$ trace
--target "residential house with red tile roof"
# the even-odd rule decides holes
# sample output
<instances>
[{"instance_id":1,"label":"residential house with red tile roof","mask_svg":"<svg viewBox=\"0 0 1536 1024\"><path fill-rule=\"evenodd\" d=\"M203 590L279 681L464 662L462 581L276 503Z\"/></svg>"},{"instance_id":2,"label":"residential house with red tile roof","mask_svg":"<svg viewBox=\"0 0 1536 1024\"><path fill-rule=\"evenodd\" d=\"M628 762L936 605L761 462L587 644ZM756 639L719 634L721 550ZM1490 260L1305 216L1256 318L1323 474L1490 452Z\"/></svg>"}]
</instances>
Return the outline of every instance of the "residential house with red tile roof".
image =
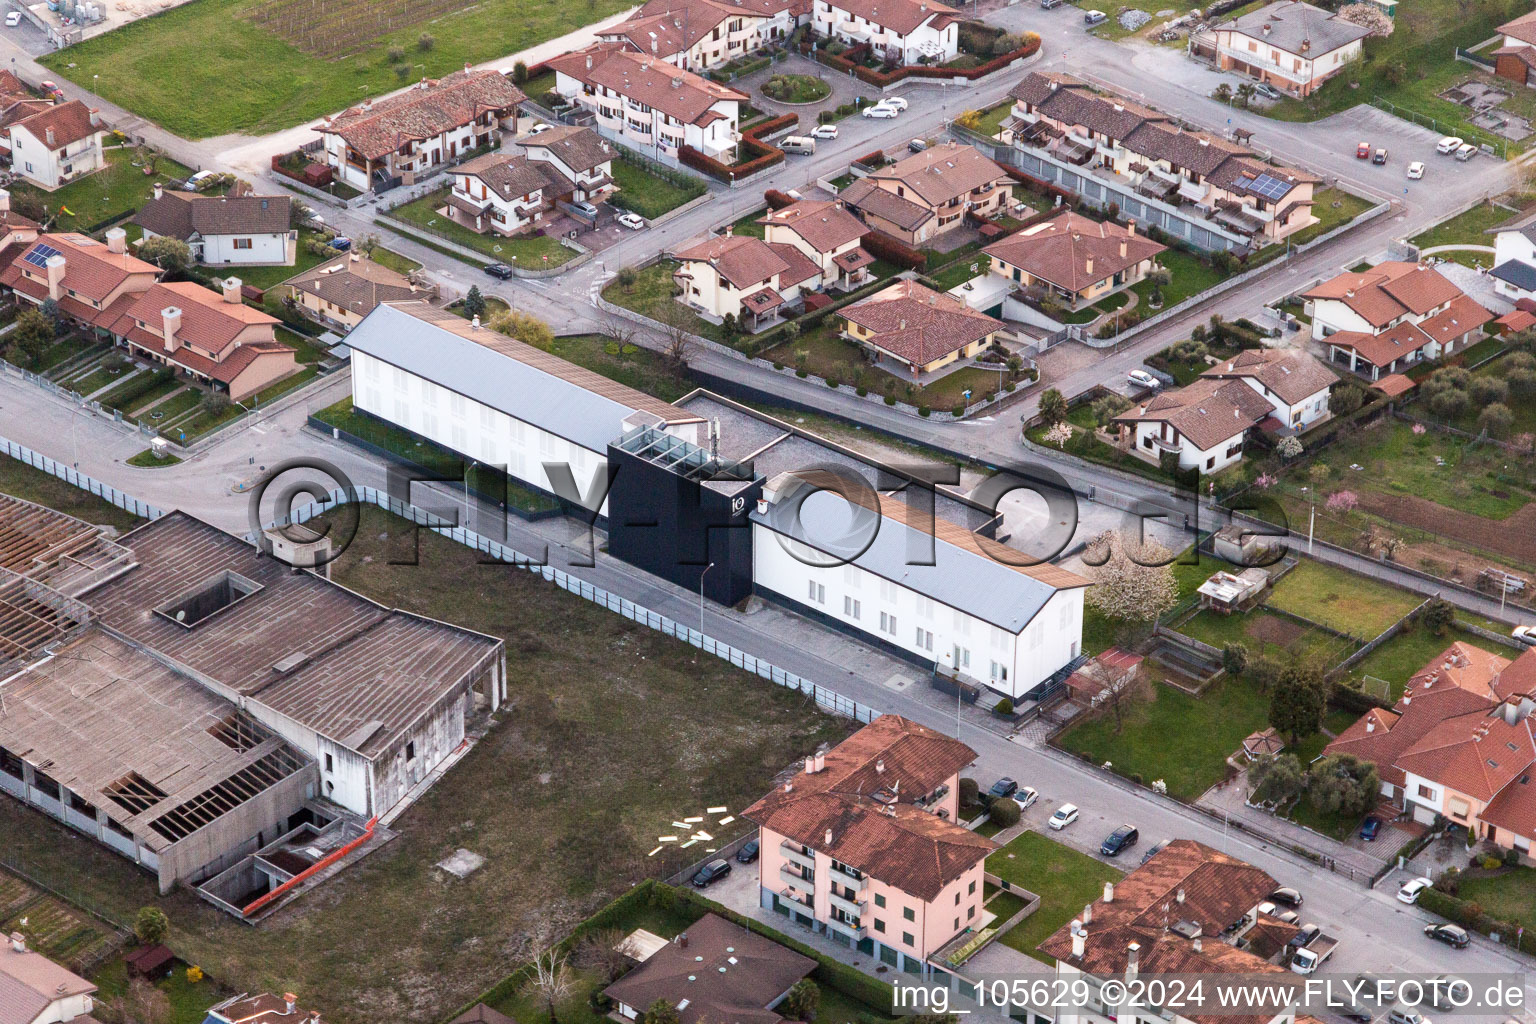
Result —
<instances>
[{"instance_id":1,"label":"residential house with red tile roof","mask_svg":"<svg viewBox=\"0 0 1536 1024\"><path fill-rule=\"evenodd\" d=\"M1119 882L1106 882L1101 897L1083 908L1081 914L1047 938L1037 949L1054 959L1058 978L1073 984L1085 978L1101 981L1164 974L1194 975L1225 974L1290 976L1285 969L1261 958L1280 951L1297 930L1260 908L1278 883L1260 869L1195 841L1176 838ZM1296 1015L1294 1003L1256 1006L1253 1013L1235 1013L1230 1006L1213 1015L1186 1010L1165 1014L1165 1019L1182 1024L1316 1024L1311 1019ZM1048 1012L1058 1024L1087 1024L1104 1019L1095 1005Z\"/></svg>"},{"instance_id":2,"label":"residential house with red tile roof","mask_svg":"<svg viewBox=\"0 0 1536 1024\"><path fill-rule=\"evenodd\" d=\"M29 948L25 934L14 930L0 950L0 1021L4 1024L67 1024L73 1020L84 1024L97 1024L91 1016L97 986ZM22 917L18 927L24 927L26 918Z\"/></svg>"},{"instance_id":3,"label":"residential house with red tile roof","mask_svg":"<svg viewBox=\"0 0 1536 1024\"><path fill-rule=\"evenodd\" d=\"M910 280L902 280L839 310L846 336L871 353L875 362L918 377L974 356L987 349L1006 328L1003 322L976 310L959 299Z\"/></svg>"},{"instance_id":4,"label":"residential house with red tile roof","mask_svg":"<svg viewBox=\"0 0 1536 1024\"><path fill-rule=\"evenodd\" d=\"M547 65L556 72L556 93L595 114L597 131L614 142L668 162L677 162L679 150L686 146L721 162L734 162L739 136L738 128L739 105L748 101L747 95L676 66L654 55L637 53L623 43L600 43L550 60Z\"/></svg>"},{"instance_id":5,"label":"residential house with red tile roof","mask_svg":"<svg viewBox=\"0 0 1536 1024\"><path fill-rule=\"evenodd\" d=\"M287 279L279 287L285 289L306 316L345 333L358 325L366 316L383 303L433 297L436 291L430 286L420 288L408 277L373 260L363 253L353 252L344 254Z\"/></svg>"},{"instance_id":6,"label":"residential house with red tile roof","mask_svg":"<svg viewBox=\"0 0 1536 1024\"><path fill-rule=\"evenodd\" d=\"M225 1000L209 1009L206 1024L321 1024L321 1017L318 1011L305 1010L299 1006L297 996L288 992L281 997L266 993L255 995L242 995Z\"/></svg>"},{"instance_id":7,"label":"residential house with red tile roof","mask_svg":"<svg viewBox=\"0 0 1536 1024\"><path fill-rule=\"evenodd\" d=\"M819 267L821 287L855 288L870 280L869 268L875 258L860 246L861 240L870 230L837 200L799 200L783 208L771 211L756 222L763 225L766 240L772 243L784 243L795 247Z\"/></svg>"},{"instance_id":8,"label":"residential house with red tile roof","mask_svg":"<svg viewBox=\"0 0 1536 1024\"><path fill-rule=\"evenodd\" d=\"M983 864L995 843L957 824L959 772L975 759L975 751L957 740L898 715L884 714L830 750L807 757L804 770L745 810L742 815L759 826L760 905L901 970L926 971L925 959L963 932L980 927L983 917Z\"/></svg>"},{"instance_id":9,"label":"residential house with red tile roof","mask_svg":"<svg viewBox=\"0 0 1536 1024\"><path fill-rule=\"evenodd\" d=\"M682 290L681 301L714 318L733 316L751 331L771 320L779 309L800 303L803 293L820 290L820 269L793 245L733 234L728 227L727 232L676 251L673 256L680 262L673 279Z\"/></svg>"},{"instance_id":10,"label":"residential house with red tile roof","mask_svg":"<svg viewBox=\"0 0 1536 1024\"><path fill-rule=\"evenodd\" d=\"M1099 204L1115 204L1145 226L1155 226L1205 251L1258 249L1277 243L1319 221L1311 212L1318 177L1295 168L1270 164L1251 149L1218 135L1186 129L1181 121L1118 94L1103 93L1074 77L1057 73L1030 72L1011 90L1012 116L998 136L1018 149L1021 169L1076 191L1101 197Z\"/></svg>"},{"instance_id":11,"label":"residential house with red tile roof","mask_svg":"<svg viewBox=\"0 0 1536 1024\"><path fill-rule=\"evenodd\" d=\"M144 239L166 235L186 242L195 258L206 265L293 266L297 253L297 231L290 226L291 198L285 195L264 195L246 194L221 196L164 190L157 182L152 199L132 218L143 230Z\"/></svg>"},{"instance_id":12,"label":"residential house with red tile roof","mask_svg":"<svg viewBox=\"0 0 1536 1024\"><path fill-rule=\"evenodd\" d=\"M1469 828L1475 836L1529 856L1536 829L1536 799L1531 796L1530 775L1536 768L1536 736L1529 713L1536 708L1536 650L1528 650L1512 660L1458 640L1407 681L1403 695L1391 709L1372 709L1329 743L1326 754L1352 754L1376 765L1385 797L1426 825L1441 817Z\"/></svg>"},{"instance_id":13,"label":"residential house with red tile roof","mask_svg":"<svg viewBox=\"0 0 1536 1024\"><path fill-rule=\"evenodd\" d=\"M624 43L636 52L659 58L687 70L705 71L744 55L787 35L809 18L810 0L648 0L624 21L598 32L599 41Z\"/></svg>"},{"instance_id":14,"label":"residential house with red tile roof","mask_svg":"<svg viewBox=\"0 0 1536 1024\"><path fill-rule=\"evenodd\" d=\"M958 26L963 17L957 9L934 0L813 0L812 23L817 35L837 38L852 45L869 44L875 56L902 64L941 63L958 56Z\"/></svg>"},{"instance_id":15,"label":"residential house with red tile roof","mask_svg":"<svg viewBox=\"0 0 1536 1024\"><path fill-rule=\"evenodd\" d=\"M1115 418L1113 422L1120 426L1122 445L1145 460L1159 465L1163 454L1177 455L1179 469L1199 469L1207 474L1216 472L1241 460L1248 432L1269 418L1275 406L1242 381L1203 376L1187 386L1159 393Z\"/></svg>"},{"instance_id":16,"label":"residential house with red tile roof","mask_svg":"<svg viewBox=\"0 0 1536 1024\"><path fill-rule=\"evenodd\" d=\"M477 70L467 67L437 80L424 79L418 84L381 100L369 100L326 119L314 129L324 137L325 162L332 167L338 180L363 191L400 183L412 184L416 177L472 151L497 145L504 131L515 129L517 107L527 96L504 75L492 70Z\"/></svg>"},{"instance_id":17,"label":"residential house with red tile roof","mask_svg":"<svg viewBox=\"0 0 1536 1024\"><path fill-rule=\"evenodd\" d=\"M590 128L564 125L547 127L538 133L523 136L515 140L532 161L548 164L563 179L572 182L571 192L557 196L565 201L599 202L616 189L612 173L612 161L616 154L613 145Z\"/></svg>"},{"instance_id":18,"label":"residential house with red tile roof","mask_svg":"<svg viewBox=\"0 0 1536 1024\"><path fill-rule=\"evenodd\" d=\"M1042 287L1063 305L1074 310L1141 281L1157 266L1156 259L1167 247L1136 232L1134 221L1124 228L1110 221L1097 221L1066 209L1055 216L1024 228L986 246L982 252L990 258L989 271L1022 288Z\"/></svg>"},{"instance_id":19,"label":"residential house with red tile roof","mask_svg":"<svg viewBox=\"0 0 1536 1024\"><path fill-rule=\"evenodd\" d=\"M1373 381L1403 371L1424 360L1440 358L1465 349L1481 337L1481 328L1495 316L1428 264L1388 261L1364 271L1348 271L1314 287L1302 295L1313 318L1312 337L1327 348L1329 361Z\"/></svg>"},{"instance_id":20,"label":"residential house with red tile roof","mask_svg":"<svg viewBox=\"0 0 1536 1024\"><path fill-rule=\"evenodd\" d=\"M222 295L192 282L157 283L136 298L110 329L134 354L161 363L214 388L227 392L232 400L240 401L298 370L294 348L275 339L276 318L242 302L240 279L231 277L222 283Z\"/></svg>"},{"instance_id":21,"label":"residential house with red tile roof","mask_svg":"<svg viewBox=\"0 0 1536 1024\"><path fill-rule=\"evenodd\" d=\"M116 322L137 297L152 287L160 273L160 268L128 254L124 229L109 229L105 243L79 233L54 233L38 235L0 270L0 284L11 289L20 298L35 305L54 300L62 314L101 337L111 336Z\"/></svg>"},{"instance_id":22,"label":"residential house with red tile roof","mask_svg":"<svg viewBox=\"0 0 1536 1024\"><path fill-rule=\"evenodd\" d=\"M98 170L106 165L102 143L106 131L96 111L77 99L65 102L40 106L35 102L26 102L9 108L0 131L0 150L7 152L12 172L49 191Z\"/></svg>"},{"instance_id":23,"label":"residential house with red tile roof","mask_svg":"<svg viewBox=\"0 0 1536 1024\"><path fill-rule=\"evenodd\" d=\"M1492 52L1495 76L1530 87L1536 74L1536 11L1531 11L1497 27L1497 31L1502 37L1502 45Z\"/></svg>"},{"instance_id":24,"label":"residential house with red tile roof","mask_svg":"<svg viewBox=\"0 0 1536 1024\"><path fill-rule=\"evenodd\" d=\"M963 226L965 213L982 218L1001 212L1011 193L1011 179L1003 168L974 148L951 141L930 148L875 171L849 185L839 193L839 199L869 226L898 238L909 245L925 245L941 233Z\"/></svg>"},{"instance_id":25,"label":"residential house with red tile roof","mask_svg":"<svg viewBox=\"0 0 1536 1024\"><path fill-rule=\"evenodd\" d=\"M1242 380L1273 406L1270 416L1278 421L1277 431L1281 433L1303 432L1329 416L1328 398L1338 377L1326 364L1301 349L1265 348L1243 351L1214 365L1201 375L1208 378Z\"/></svg>"},{"instance_id":26,"label":"residential house with red tile roof","mask_svg":"<svg viewBox=\"0 0 1536 1024\"><path fill-rule=\"evenodd\" d=\"M478 156L455 167L451 172L453 183L444 206L437 211L474 232L509 236L533 230L549 215L557 212L557 202L561 196L570 197L575 185L551 164L533 161L527 154L498 151Z\"/></svg>"},{"instance_id":27,"label":"residential house with red tile roof","mask_svg":"<svg viewBox=\"0 0 1536 1024\"><path fill-rule=\"evenodd\" d=\"M0 269L7 267L37 238L41 229L38 223L11 209L11 193L7 190L0 187Z\"/></svg>"}]
</instances>

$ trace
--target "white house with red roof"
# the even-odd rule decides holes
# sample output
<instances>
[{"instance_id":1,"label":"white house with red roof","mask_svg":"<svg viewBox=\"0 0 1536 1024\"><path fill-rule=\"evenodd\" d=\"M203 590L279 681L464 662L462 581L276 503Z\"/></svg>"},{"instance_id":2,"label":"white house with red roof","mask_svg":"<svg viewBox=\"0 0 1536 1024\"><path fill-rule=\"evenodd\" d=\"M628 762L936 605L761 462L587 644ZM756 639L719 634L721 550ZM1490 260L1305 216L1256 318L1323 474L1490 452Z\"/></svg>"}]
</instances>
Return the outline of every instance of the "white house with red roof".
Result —
<instances>
[{"instance_id":1,"label":"white house with red roof","mask_svg":"<svg viewBox=\"0 0 1536 1024\"><path fill-rule=\"evenodd\" d=\"M683 69L704 71L744 55L786 35L809 18L810 0L649 0L624 21L597 33L600 41L625 43L637 52L660 58Z\"/></svg>"},{"instance_id":2,"label":"white house with red roof","mask_svg":"<svg viewBox=\"0 0 1536 1024\"><path fill-rule=\"evenodd\" d=\"M869 43L877 57L894 58L901 64L916 64L923 60L939 64L958 56L958 25L962 19L958 10L935 0L813 0L812 23L817 34L837 38L854 45Z\"/></svg>"},{"instance_id":3,"label":"white house with red roof","mask_svg":"<svg viewBox=\"0 0 1536 1024\"><path fill-rule=\"evenodd\" d=\"M1302 293L1313 319L1312 337L1326 348L1329 360L1373 381L1403 371L1424 360L1440 358L1465 349L1481 337L1481 328L1495 316L1428 264L1388 261L1364 271L1347 271Z\"/></svg>"},{"instance_id":4,"label":"white house with red roof","mask_svg":"<svg viewBox=\"0 0 1536 1024\"><path fill-rule=\"evenodd\" d=\"M0 1024L63 1024L78 1020L86 1024L97 1024L91 1016L97 986L29 948L26 937L21 931L14 931L0 951Z\"/></svg>"},{"instance_id":5,"label":"white house with red roof","mask_svg":"<svg viewBox=\"0 0 1536 1024\"><path fill-rule=\"evenodd\" d=\"M8 152L12 171L46 190L52 190L72 180L94 172L105 166L102 143L105 132L97 112L78 100L71 100L28 113L24 110L14 111L25 115L4 125L0 130L0 148Z\"/></svg>"},{"instance_id":6,"label":"white house with red roof","mask_svg":"<svg viewBox=\"0 0 1536 1024\"><path fill-rule=\"evenodd\" d=\"M734 236L728 228L725 235L713 237L675 251L679 264L673 279L682 289L681 301L713 317L733 316L754 330L775 315L781 307L801 302L802 292L820 290L820 269L794 246L747 236Z\"/></svg>"}]
</instances>

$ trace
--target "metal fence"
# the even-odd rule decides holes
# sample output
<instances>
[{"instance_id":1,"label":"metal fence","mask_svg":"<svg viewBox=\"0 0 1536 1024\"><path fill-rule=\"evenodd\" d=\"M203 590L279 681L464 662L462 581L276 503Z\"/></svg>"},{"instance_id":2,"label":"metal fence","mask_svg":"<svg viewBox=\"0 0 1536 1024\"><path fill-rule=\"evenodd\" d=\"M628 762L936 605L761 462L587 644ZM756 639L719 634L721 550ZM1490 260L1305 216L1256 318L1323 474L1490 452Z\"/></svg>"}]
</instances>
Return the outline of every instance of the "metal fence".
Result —
<instances>
[{"instance_id":1,"label":"metal fence","mask_svg":"<svg viewBox=\"0 0 1536 1024\"><path fill-rule=\"evenodd\" d=\"M513 548L480 535L371 487L354 488L358 500L371 503L465 546L470 547L498 561L535 572L558 587L656 631L675 638L771 682L811 697L825 710L866 723L879 716L881 712L687 626L561 570L536 561ZM323 501L313 502L290 513L287 522L303 523L348 501L347 491L336 489Z\"/></svg>"},{"instance_id":2,"label":"metal fence","mask_svg":"<svg viewBox=\"0 0 1536 1024\"><path fill-rule=\"evenodd\" d=\"M72 485L87 491L118 507L144 518L156 519L165 513L157 507L118 490L113 487L6 438L0 436L0 452L36 469L52 475Z\"/></svg>"}]
</instances>

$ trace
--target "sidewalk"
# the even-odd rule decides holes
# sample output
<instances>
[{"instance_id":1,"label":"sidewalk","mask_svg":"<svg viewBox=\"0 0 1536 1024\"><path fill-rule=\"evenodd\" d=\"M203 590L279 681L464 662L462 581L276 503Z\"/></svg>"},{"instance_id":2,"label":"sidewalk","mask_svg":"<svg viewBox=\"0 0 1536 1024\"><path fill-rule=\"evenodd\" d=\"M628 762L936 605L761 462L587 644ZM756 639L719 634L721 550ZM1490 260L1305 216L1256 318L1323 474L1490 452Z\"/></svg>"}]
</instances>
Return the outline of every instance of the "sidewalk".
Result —
<instances>
[{"instance_id":1,"label":"sidewalk","mask_svg":"<svg viewBox=\"0 0 1536 1024\"><path fill-rule=\"evenodd\" d=\"M1366 851L1349 846L1284 819L1247 805L1245 777L1239 776L1236 780L1210 789L1196 801L1196 806L1219 816L1224 820L1239 821L1251 831L1272 837L1280 842L1314 851L1332 859L1336 872L1364 883L1385 865L1386 860ZM1393 852L1396 846L1389 838L1397 833L1389 828L1384 837L1390 840L1384 844L1386 854Z\"/></svg>"}]
</instances>

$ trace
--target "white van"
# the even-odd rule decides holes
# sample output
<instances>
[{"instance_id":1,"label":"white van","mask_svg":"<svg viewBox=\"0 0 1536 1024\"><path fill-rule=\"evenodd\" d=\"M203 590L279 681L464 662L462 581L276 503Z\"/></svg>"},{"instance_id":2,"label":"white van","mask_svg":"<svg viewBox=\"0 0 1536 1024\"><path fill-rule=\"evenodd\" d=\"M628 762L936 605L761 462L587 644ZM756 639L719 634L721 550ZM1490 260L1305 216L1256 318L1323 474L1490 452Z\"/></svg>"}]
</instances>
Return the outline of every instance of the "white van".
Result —
<instances>
[{"instance_id":1,"label":"white van","mask_svg":"<svg viewBox=\"0 0 1536 1024\"><path fill-rule=\"evenodd\" d=\"M816 152L816 140L808 136L787 136L778 146L786 153L801 155L810 155Z\"/></svg>"}]
</instances>

